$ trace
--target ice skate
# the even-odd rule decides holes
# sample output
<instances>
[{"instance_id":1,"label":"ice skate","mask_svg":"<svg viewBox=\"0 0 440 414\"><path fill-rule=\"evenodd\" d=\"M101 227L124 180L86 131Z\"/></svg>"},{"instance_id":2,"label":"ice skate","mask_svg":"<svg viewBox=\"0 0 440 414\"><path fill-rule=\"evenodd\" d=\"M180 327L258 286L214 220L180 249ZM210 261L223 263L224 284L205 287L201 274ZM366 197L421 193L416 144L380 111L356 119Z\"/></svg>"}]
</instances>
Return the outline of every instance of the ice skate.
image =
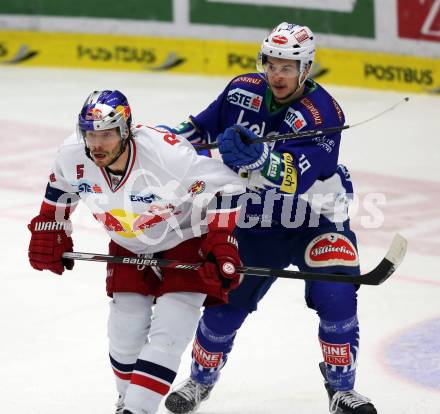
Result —
<instances>
[{"instance_id":1,"label":"ice skate","mask_svg":"<svg viewBox=\"0 0 440 414\"><path fill-rule=\"evenodd\" d=\"M122 396L120 395L119 394L118 399L115 405L116 405L116 409L115 414L123 414L124 410L124 401Z\"/></svg>"},{"instance_id":2,"label":"ice skate","mask_svg":"<svg viewBox=\"0 0 440 414\"><path fill-rule=\"evenodd\" d=\"M366 397L365 397L353 390L345 391L336 391L331 388L327 380L325 367L325 363L321 362L319 365L321 372L325 380L324 384L329 397L329 410L331 414L377 414L377 411L371 401Z\"/></svg>"},{"instance_id":3,"label":"ice skate","mask_svg":"<svg viewBox=\"0 0 440 414\"><path fill-rule=\"evenodd\" d=\"M169 394L165 401L165 406L172 414L182 414L191 413L197 410L201 402L207 400L214 385L208 386L198 383L190 378L179 388Z\"/></svg>"}]
</instances>

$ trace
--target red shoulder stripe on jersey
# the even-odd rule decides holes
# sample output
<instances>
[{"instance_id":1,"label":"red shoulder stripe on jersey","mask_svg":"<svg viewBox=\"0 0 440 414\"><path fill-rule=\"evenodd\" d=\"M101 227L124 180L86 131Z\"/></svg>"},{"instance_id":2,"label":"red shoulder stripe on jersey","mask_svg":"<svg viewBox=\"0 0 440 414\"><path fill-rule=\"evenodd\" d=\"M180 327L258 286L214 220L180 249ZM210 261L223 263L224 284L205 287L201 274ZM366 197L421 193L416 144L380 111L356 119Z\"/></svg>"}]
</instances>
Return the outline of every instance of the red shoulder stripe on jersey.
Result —
<instances>
[{"instance_id":1,"label":"red shoulder stripe on jersey","mask_svg":"<svg viewBox=\"0 0 440 414\"><path fill-rule=\"evenodd\" d=\"M237 207L232 209L228 209L216 210L208 211L207 215L208 221L208 227L209 231L226 230L232 232L236 226L239 217L240 207Z\"/></svg>"},{"instance_id":2,"label":"red shoulder stripe on jersey","mask_svg":"<svg viewBox=\"0 0 440 414\"><path fill-rule=\"evenodd\" d=\"M40 213L47 217L52 218L60 218L69 219L70 215L74 210L77 204L73 205L55 204L50 204L45 201L43 201L40 208Z\"/></svg>"},{"instance_id":3,"label":"red shoulder stripe on jersey","mask_svg":"<svg viewBox=\"0 0 440 414\"><path fill-rule=\"evenodd\" d=\"M169 131L164 129L165 130L160 130L154 127L143 125L144 126L147 128L151 129L155 131L163 134L168 133L169 133Z\"/></svg>"}]
</instances>

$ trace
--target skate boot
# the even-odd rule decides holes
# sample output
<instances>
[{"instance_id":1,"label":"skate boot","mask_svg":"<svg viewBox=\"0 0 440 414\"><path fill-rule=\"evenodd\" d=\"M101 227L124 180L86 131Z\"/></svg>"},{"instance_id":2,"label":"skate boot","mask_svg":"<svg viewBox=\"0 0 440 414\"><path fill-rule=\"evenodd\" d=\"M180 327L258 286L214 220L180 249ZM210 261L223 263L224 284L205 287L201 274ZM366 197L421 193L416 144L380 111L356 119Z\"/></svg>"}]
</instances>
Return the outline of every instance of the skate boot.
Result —
<instances>
[{"instance_id":1,"label":"skate boot","mask_svg":"<svg viewBox=\"0 0 440 414\"><path fill-rule=\"evenodd\" d=\"M118 399L115 405L116 405L116 409L115 414L123 414L124 408L124 401L122 396L120 394L118 398Z\"/></svg>"},{"instance_id":2,"label":"skate boot","mask_svg":"<svg viewBox=\"0 0 440 414\"><path fill-rule=\"evenodd\" d=\"M327 380L326 371L324 362L322 362L318 365L325 380L324 384L328 394L329 400L329 410L331 414L377 414L377 411L369 399L352 390L346 391L336 391L331 388Z\"/></svg>"},{"instance_id":3,"label":"skate boot","mask_svg":"<svg viewBox=\"0 0 440 414\"><path fill-rule=\"evenodd\" d=\"M192 379L190 377L182 386L169 394L165 401L165 406L171 413L178 414L182 414L191 413L197 410L201 402L207 400L214 385L208 386L198 383Z\"/></svg>"}]
</instances>

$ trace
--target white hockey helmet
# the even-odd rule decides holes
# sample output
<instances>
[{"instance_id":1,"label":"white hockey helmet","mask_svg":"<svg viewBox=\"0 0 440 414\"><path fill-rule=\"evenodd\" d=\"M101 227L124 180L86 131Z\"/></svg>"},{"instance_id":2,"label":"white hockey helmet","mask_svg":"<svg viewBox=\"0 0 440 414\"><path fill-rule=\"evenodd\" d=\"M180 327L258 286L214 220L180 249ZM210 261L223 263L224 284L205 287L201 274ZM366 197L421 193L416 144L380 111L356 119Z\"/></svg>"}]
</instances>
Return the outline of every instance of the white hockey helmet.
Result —
<instances>
[{"instance_id":1,"label":"white hockey helmet","mask_svg":"<svg viewBox=\"0 0 440 414\"><path fill-rule=\"evenodd\" d=\"M285 22L283 22L273 29L273 31L263 40L257 60L257 70L261 72L265 72L264 67L267 57L271 56L279 58L299 61L300 84L306 80L303 74L312 64L314 60L315 48L314 33L306 26L302 26Z\"/></svg>"}]
</instances>

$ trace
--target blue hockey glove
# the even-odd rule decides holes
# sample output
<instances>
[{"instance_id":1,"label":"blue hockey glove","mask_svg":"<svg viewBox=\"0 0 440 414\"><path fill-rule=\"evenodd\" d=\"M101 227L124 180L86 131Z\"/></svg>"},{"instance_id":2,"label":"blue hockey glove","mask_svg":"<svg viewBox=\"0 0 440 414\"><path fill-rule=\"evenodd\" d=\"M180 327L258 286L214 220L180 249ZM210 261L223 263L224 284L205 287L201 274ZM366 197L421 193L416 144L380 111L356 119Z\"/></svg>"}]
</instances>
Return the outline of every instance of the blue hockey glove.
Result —
<instances>
[{"instance_id":1,"label":"blue hockey glove","mask_svg":"<svg viewBox=\"0 0 440 414\"><path fill-rule=\"evenodd\" d=\"M256 170L261 169L269 158L270 149L267 143L257 143L259 144L245 143L244 141L249 142L258 138L253 132L239 125L234 125L233 127L229 127L222 133L218 135L217 140L219 146L219 150L222 155L224 163L230 167L240 167L247 170Z\"/></svg>"}]
</instances>

